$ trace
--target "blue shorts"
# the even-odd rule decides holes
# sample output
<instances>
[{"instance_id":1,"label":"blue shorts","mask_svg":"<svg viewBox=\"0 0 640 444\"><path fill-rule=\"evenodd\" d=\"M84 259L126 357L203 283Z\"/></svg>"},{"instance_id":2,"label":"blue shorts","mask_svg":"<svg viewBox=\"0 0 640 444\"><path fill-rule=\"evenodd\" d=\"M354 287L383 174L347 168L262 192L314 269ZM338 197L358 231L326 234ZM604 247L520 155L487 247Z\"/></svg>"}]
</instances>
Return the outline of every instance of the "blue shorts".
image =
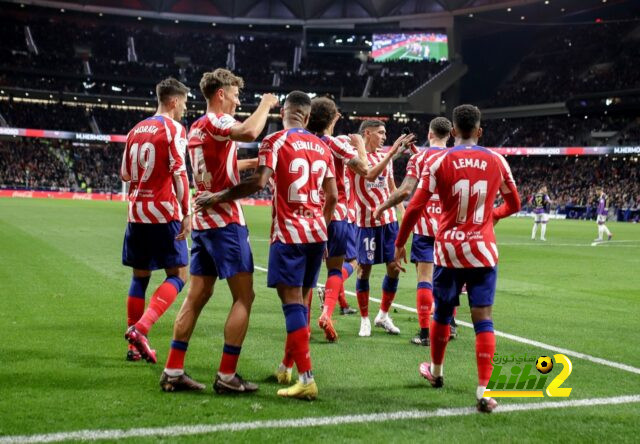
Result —
<instances>
[{"instance_id":1,"label":"blue shorts","mask_svg":"<svg viewBox=\"0 0 640 444\"><path fill-rule=\"evenodd\" d=\"M253 273L254 269L253 258L249 242L249 235L247 227L237 224L231 224L224 227L202 230L193 230L192 235L191 262L190 271L191 275L212 276L224 279L232 277L238 273L244 272Z\"/></svg>"},{"instance_id":2,"label":"blue shorts","mask_svg":"<svg viewBox=\"0 0 640 444\"><path fill-rule=\"evenodd\" d=\"M497 267L471 268L448 268L435 265L433 279L433 293L436 304L441 303L453 306L459 306L459 295L464 284L466 284L469 301L469 306L474 307L491 306L494 302L497 274Z\"/></svg>"},{"instance_id":3,"label":"blue shorts","mask_svg":"<svg viewBox=\"0 0 640 444\"><path fill-rule=\"evenodd\" d=\"M345 259L350 260L355 259L357 256L356 240L357 234L357 228L355 224L349 222L347 223L348 227L347 230L348 234L346 242L346 246Z\"/></svg>"},{"instance_id":4,"label":"blue shorts","mask_svg":"<svg viewBox=\"0 0 640 444\"><path fill-rule=\"evenodd\" d=\"M396 221L379 227L357 227L357 263L366 265L388 263L394 260L395 245L394 245L398 232L398 225Z\"/></svg>"},{"instance_id":5,"label":"blue shorts","mask_svg":"<svg viewBox=\"0 0 640 444\"><path fill-rule=\"evenodd\" d=\"M271 288L275 288L279 283L293 287L315 288L320 270L326 246L326 242L302 244L284 244L278 240L270 245L268 268L267 285Z\"/></svg>"},{"instance_id":6,"label":"blue shorts","mask_svg":"<svg viewBox=\"0 0 640 444\"><path fill-rule=\"evenodd\" d=\"M333 221L329 223L328 232L328 242L327 240L328 257L337 257L346 255L347 245L347 241L349 234L349 229L347 221Z\"/></svg>"},{"instance_id":7,"label":"blue shorts","mask_svg":"<svg viewBox=\"0 0 640 444\"><path fill-rule=\"evenodd\" d=\"M181 229L181 223L177 221L160 224L128 223L124 238L122 254L122 264L141 270L154 270L186 266L188 262L188 249L186 240L180 241L174 240Z\"/></svg>"},{"instance_id":8,"label":"blue shorts","mask_svg":"<svg viewBox=\"0 0 640 444\"><path fill-rule=\"evenodd\" d=\"M434 243L434 238L429 236L422 235L414 233L412 242L410 259L412 263L424 262L429 263L433 263Z\"/></svg>"}]
</instances>

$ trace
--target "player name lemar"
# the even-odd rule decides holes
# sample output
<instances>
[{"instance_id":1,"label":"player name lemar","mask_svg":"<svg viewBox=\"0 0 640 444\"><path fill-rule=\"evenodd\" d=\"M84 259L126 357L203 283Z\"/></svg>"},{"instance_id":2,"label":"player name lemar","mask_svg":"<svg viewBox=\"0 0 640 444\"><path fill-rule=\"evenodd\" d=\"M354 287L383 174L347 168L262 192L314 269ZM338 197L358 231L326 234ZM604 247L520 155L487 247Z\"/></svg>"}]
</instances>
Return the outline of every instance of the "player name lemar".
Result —
<instances>
[{"instance_id":1,"label":"player name lemar","mask_svg":"<svg viewBox=\"0 0 640 444\"><path fill-rule=\"evenodd\" d=\"M485 170L487 166L487 162L483 160L477 159L461 158L453 161L453 165L455 169L467 168L468 167L477 168L483 170Z\"/></svg>"},{"instance_id":2,"label":"player name lemar","mask_svg":"<svg viewBox=\"0 0 640 444\"><path fill-rule=\"evenodd\" d=\"M145 125L139 127L135 129L134 134L137 134L146 133L154 134L158 131L160 127L158 126L149 125Z\"/></svg>"},{"instance_id":3,"label":"player name lemar","mask_svg":"<svg viewBox=\"0 0 640 444\"><path fill-rule=\"evenodd\" d=\"M325 151L323 147L321 145L311 142L307 141L303 141L299 140L301 141L295 141L291 144L293 149L296 151L303 150L310 150L318 152L324 155Z\"/></svg>"}]
</instances>

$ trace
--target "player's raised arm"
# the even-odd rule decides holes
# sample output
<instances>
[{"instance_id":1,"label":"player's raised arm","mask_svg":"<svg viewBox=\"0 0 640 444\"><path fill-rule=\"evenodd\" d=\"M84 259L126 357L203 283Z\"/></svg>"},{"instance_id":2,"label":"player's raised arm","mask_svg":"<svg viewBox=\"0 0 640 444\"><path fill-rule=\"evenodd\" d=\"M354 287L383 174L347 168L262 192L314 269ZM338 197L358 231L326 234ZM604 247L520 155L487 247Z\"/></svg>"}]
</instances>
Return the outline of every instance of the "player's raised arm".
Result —
<instances>
[{"instance_id":1,"label":"player's raised arm","mask_svg":"<svg viewBox=\"0 0 640 444\"><path fill-rule=\"evenodd\" d=\"M412 134L408 134L406 135L401 135L394 143L383 159L376 165L370 168L366 176L362 176L368 181L375 181L381 173L387 166L394 156L398 151L401 146L406 143L412 143L416 136Z\"/></svg>"},{"instance_id":2,"label":"player's raised arm","mask_svg":"<svg viewBox=\"0 0 640 444\"><path fill-rule=\"evenodd\" d=\"M385 202L378 206L374 212L374 218L378 219L386 210L403 202L413 193L418 183L417 178L410 176L405 176L402 183L399 188L396 188Z\"/></svg>"},{"instance_id":3,"label":"player's raised arm","mask_svg":"<svg viewBox=\"0 0 640 444\"><path fill-rule=\"evenodd\" d=\"M519 211L521 207L521 201L509 166L505 159L499 154L495 153L500 162L499 166L502 176L502 182L500 186L499 191L505 202L499 207L493 209L492 214L495 223L499 220Z\"/></svg>"},{"instance_id":4,"label":"player's raised arm","mask_svg":"<svg viewBox=\"0 0 640 444\"><path fill-rule=\"evenodd\" d=\"M265 137L261 145L258 156L258 166L255 172L251 177L232 187L217 193L204 192L196 198L196 207L194 211L198 212L218 203L228 202L234 200L246 197L260 190L266 186L276 167L277 161L277 155L274 150L272 141ZM275 141L276 145L281 141Z\"/></svg>"},{"instance_id":5,"label":"player's raised arm","mask_svg":"<svg viewBox=\"0 0 640 444\"><path fill-rule=\"evenodd\" d=\"M196 198L194 211L198 212L219 203L229 202L247 197L264 188L267 184L269 179L274 172L271 168L264 166L259 166L251 177L232 187L217 193L213 193L206 191L202 193Z\"/></svg>"},{"instance_id":6,"label":"player's raised arm","mask_svg":"<svg viewBox=\"0 0 640 444\"><path fill-rule=\"evenodd\" d=\"M237 161L238 171L242 171L252 169L256 169L258 165L258 158L256 157L257 158L247 159L240 159Z\"/></svg>"},{"instance_id":7,"label":"player's raised arm","mask_svg":"<svg viewBox=\"0 0 640 444\"><path fill-rule=\"evenodd\" d=\"M230 138L235 141L248 142L254 141L260 134L264 128L268 117L269 111L274 107L278 105L279 101L277 97L273 94L267 93L262 96L261 101L256 110L242 123L232 127L230 133Z\"/></svg>"},{"instance_id":8,"label":"player's raised arm","mask_svg":"<svg viewBox=\"0 0 640 444\"><path fill-rule=\"evenodd\" d=\"M349 137L351 146L355 149L358 154L358 157L352 159L347 163L347 167L355 173L361 176L367 176L369 171L367 163L365 144L363 139L361 135L357 134L350 134Z\"/></svg>"}]
</instances>

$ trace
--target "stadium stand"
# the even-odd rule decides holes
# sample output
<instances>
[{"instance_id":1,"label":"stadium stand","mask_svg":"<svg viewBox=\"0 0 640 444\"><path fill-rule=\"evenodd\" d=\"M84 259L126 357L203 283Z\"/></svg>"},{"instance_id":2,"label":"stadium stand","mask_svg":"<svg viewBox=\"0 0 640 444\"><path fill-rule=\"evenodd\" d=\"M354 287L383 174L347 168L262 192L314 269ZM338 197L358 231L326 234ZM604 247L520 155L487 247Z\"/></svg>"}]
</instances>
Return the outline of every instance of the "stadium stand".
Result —
<instances>
[{"instance_id":1,"label":"stadium stand","mask_svg":"<svg viewBox=\"0 0 640 444\"><path fill-rule=\"evenodd\" d=\"M533 51L524 57L513 71L513 75L497 90L493 98L488 101L486 107L501 106L509 106L564 101L574 95L631 89L640 87L640 75L637 70L628 69L640 55L640 47L637 43L637 22L626 22L604 23L586 28L584 24L580 25L558 27L550 32L547 28L539 32L533 47Z\"/></svg>"}]
</instances>

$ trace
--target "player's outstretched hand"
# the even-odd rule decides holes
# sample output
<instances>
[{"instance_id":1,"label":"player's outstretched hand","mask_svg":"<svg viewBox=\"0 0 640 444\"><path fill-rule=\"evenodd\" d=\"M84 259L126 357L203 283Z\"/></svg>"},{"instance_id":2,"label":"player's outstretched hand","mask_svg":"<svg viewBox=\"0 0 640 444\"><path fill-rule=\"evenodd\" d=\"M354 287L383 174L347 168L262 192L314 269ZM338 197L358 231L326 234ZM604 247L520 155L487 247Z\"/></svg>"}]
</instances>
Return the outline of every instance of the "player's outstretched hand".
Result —
<instances>
[{"instance_id":1,"label":"player's outstretched hand","mask_svg":"<svg viewBox=\"0 0 640 444\"><path fill-rule=\"evenodd\" d=\"M398 137L392 146L390 150L393 154L397 153L400 148L406 145L408 145L412 144L415 140L415 135L411 133L412 134L405 134Z\"/></svg>"},{"instance_id":2,"label":"player's outstretched hand","mask_svg":"<svg viewBox=\"0 0 640 444\"><path fill-rule=\"evenodd\" d=\"M396 246L395 250L393 266L395 269L403 272L407 272L406 271L402 264L407 262L406 254L406 250L404 246L400 247Z\"/></svg>"},{"instance_id":3,"label":"player's outstretched hand","mask_svg":"<svg viewBox=\"0 0 640 444\"><path fill-rule=\"evenodd\" d=\"M188 237L191 232L191 215L187 215L183 217L181 224L181 230L178 234L175 239L178 240L184 240Z\"/></svg>"},{"instance_id":4,"label":"player's outstretched hand","mask_svg":"<svg viewBox=\"0 0 640 444\"><path fill-rule=\"evenodd\" d=\"M379 209L380 208L376 208L373 213L373 218L376 220L380 218L381 213Z\"/></svg>"},{"instance_id":5,"label":"player's outstretched hand","mask_svg":"<svg viewBox=\"0 0 640 444\"><path fill-rule=\"evenodd\" d=\"M214 193L207 191L203 191L195 200L194 212L199 212L208 208L214 205L218 202L216 197L218 197Z\"/></svg>"},{"instance_id":6,"label":"player's outstretched hand","mask_svg":"<svg viewBox=\"0 0 640 444\"><path fill-rule=\"evenodd\" d=\"M264 103L268 105L270 109L275 107L279 104L279 100L277 96L273 94L269 93L264 93L261 99L261 103Z\"/></svg>"},{"instance_id":7,"label":"player's outstretched hand","mask_svg":"<svg viewBox=\"0 0 640 444\"><path fill-rule=\"evenodd\" d=\"M350 140L350 142L353 147L357 149L361 148L363 149L365 148L365 144L363 139L361 135L359 134L349 134L348 136Z\"/></svg>"}]
</instances>

